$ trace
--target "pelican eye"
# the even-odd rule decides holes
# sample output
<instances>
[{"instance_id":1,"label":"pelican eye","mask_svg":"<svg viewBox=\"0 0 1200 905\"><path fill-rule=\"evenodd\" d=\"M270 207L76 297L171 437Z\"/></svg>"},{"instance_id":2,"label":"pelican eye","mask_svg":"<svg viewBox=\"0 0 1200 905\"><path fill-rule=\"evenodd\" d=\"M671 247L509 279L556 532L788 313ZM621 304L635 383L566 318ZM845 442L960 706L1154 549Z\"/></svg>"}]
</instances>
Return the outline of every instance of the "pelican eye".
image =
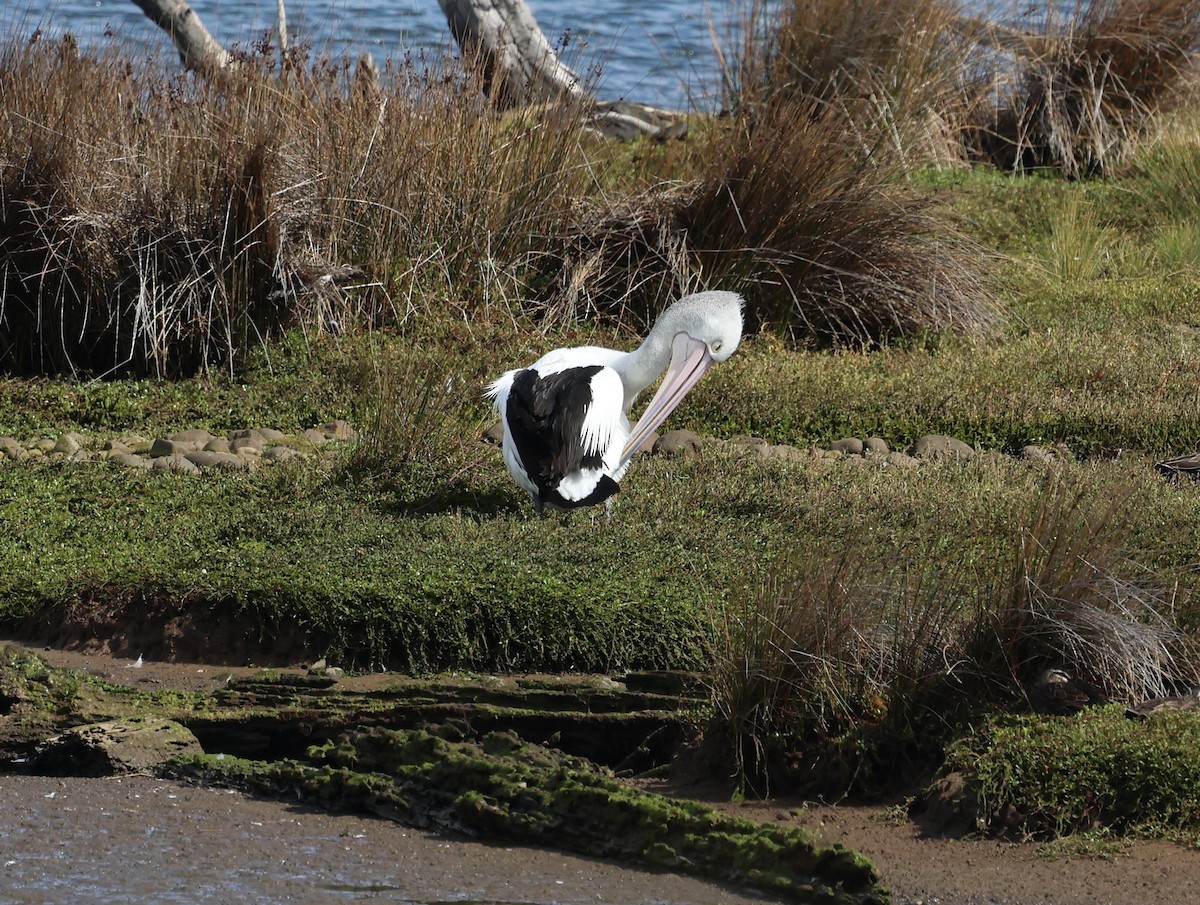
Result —
<instances>
[{"instance_id":1,"label":"pelican eye","mask_svg":"<svg viewBox=\"0 0 1200 905\"><path fill-rule=\"evenodd\" d=\"M719 352L722 348L723 344L723 340L716 340L711 346L711 350L714 352Z\"/></svg>"}]
</instances>

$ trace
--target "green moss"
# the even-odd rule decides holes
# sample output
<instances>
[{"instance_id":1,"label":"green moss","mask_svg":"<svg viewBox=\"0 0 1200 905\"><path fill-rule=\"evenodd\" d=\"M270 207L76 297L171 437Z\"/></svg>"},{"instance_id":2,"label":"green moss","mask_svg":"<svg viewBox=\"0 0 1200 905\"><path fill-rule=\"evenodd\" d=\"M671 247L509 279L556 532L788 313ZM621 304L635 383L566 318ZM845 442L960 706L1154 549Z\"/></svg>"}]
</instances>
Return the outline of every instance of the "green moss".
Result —
<instances>
[{"instance_id":1,"label":"green moss","mask_svg":"<svg viewBox=\"0 0 1200 905\"><path fill-rule=\"evenodd\" d=\"M751 823L694 802L682 802L638 791L585 761L524 743L509 733L492 733L477 744L448 742L422 731L375 730L310 749L308 762L257 763L210 756L179 759L172 772L267 791L295 787L323 805L384 810L405 823L552 846L581 853L624 859L756 887L800 901L877 902L886 894L875 885L875 870L865 858L842 849L818 849L804 830Z\"/></svg>"}]
</instances>

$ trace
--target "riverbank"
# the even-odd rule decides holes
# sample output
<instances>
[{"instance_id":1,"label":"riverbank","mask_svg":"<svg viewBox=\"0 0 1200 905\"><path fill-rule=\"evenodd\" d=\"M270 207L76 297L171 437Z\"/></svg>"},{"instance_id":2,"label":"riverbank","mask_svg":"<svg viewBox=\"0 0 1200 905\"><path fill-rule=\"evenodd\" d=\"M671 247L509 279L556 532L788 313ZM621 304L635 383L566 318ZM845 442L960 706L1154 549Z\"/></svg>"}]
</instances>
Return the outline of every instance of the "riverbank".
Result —
<instances>
[{"instance_id":1,"label":"riverbank","mask_svg":"<svg viewBox=\"0 0 1200 905\"><path fill-rule=\"evenodd\" d=\"M295 800L272 800L145 777L95 779L0 776L13 841L3 871L11 902L34 901L38 890L66 894L78 902L111 901L114 895L168 902L178 887L183 901L202 885L216 896L237 892L265 901L393 900L399 896L417 902L446 901L461 895L494 902L600 902L745 903L765 900L685 877L527 847L488 844L419 832L376 818L314 810ZM794 797L735 803L716 785L644 779L638 787L673 797L699 800L739 817L810 829L823 845L839 844L870 857L897 905L1124 905L1142 898L1170 902L1191 901L1200 891L1200 848L1163 841L1135 841L1111 850L1106 857L1068 856L1050 858L1037 843L951 838L908 818L897 805L825 805ZM35 651L54 667L83 671L111 682L141 689L208 691L258 672L251 668L132 660L51 649ZM112 861L83 850L100 838L108 850L135 853ZM379 675L348 678L357 690L381 687L388 679ZM49 856L59 864L87 864L87 870L40 871ZM53 854L44 848L46 838L56 839Z\"/></svg>"}]
</instances>

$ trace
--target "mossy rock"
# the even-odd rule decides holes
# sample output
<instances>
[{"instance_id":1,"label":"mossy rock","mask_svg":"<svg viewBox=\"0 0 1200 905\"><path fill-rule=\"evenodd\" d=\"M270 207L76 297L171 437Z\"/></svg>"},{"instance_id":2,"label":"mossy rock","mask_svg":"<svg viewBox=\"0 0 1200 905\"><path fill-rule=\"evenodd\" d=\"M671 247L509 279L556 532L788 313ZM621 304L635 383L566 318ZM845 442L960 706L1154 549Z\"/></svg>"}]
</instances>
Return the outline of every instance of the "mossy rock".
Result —
<instances>
[{"instance_id":1,"label":"mossy rock","mask_svg":"<svg viewBox=\"0 0 1200 905\"><path fill-rule=\"evenodd\" d=\"M296 790L323 807L364 809L416 827L490 836L664 868L760 889L801 902L878 903L887 900L873 867L864 857L839 847L822 849L804 829L755 824L693 801L681 801L636 790L590 762L524 743L514 733L491 733L476 743L447 741L422 730L370 730L310 749L307 761L260 762L220 756L184 757L167 766L169 775L230 784L272 794L281 789Z\"/></svg>"}]
</instances>

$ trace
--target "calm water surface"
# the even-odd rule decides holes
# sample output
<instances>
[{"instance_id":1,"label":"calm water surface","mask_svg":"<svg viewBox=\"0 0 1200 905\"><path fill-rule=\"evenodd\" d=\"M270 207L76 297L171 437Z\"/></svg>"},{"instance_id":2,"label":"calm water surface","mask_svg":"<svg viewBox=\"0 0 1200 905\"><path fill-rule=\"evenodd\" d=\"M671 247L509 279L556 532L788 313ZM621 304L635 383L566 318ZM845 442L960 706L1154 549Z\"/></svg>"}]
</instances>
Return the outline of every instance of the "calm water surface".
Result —
<instances>
[{"instance_id":1,"label":"calm water surface","mask_svg":"<svg viewBox=\"0 0 1200 905\"><path fill-rule=\"evenodd\" d=\"M690 96L699 102L713 94L716 67L709 21L723 35L741 3L730 0L713 0L706 4L685 0L529 0L529 5L546 35L555 44L568 32L571 38L563 57L581 74L599 71L599 94L607 98L625 97L646 103L681 107ZM288 27L291 38L310 41L315 47L355 55L369 49L378 61L418 50L445 50L453 45L438 0L287 0ZM148 47L166 47L166 39L130 0L54 0L47 6L24 0L0 0L0 30L27 33L37 24L54 33L69 30L87 38L102 36L107 28L125 41ZM191 4L212 33L224 43L251 42L275 25L276 0L191 0Z\"/></svg>"}]
</instances>

